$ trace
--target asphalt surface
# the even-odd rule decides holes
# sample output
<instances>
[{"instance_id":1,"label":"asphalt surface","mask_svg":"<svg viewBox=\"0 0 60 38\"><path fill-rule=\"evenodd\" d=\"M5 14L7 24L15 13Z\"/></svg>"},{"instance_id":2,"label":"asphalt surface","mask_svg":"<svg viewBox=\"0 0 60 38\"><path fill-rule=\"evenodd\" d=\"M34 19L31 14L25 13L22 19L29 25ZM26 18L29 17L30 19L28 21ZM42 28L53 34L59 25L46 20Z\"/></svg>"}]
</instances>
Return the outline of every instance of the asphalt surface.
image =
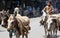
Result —
<instances>
[{"instance_id":1,"label":"asphalt surface","mask_svg":"<svg viewBox=\"0 0 60 38\"><path fill-rule=\"evenodd\" d=\"M45 38L45 36L44 27L39 25L41 24L39 23L40 19L41 18L37 17L35 18L30 18L30 22L31 30L29 31L28 38ZM4 28L0 26L0 38L9 38L9 32ZM57 38L60 38L60 31L58 31L57 36ZM13 38L15 38L14 34L13 33Z\"/></svg>"}]
</instances>

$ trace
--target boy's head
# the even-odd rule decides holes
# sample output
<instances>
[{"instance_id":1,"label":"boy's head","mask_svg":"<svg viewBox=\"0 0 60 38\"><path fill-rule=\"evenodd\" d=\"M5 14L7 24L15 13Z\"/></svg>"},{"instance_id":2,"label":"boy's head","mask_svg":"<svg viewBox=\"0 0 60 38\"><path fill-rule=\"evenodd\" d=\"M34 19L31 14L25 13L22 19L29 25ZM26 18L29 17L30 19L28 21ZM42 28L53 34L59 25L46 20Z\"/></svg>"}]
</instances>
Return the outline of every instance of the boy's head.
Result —
<instances>
[{"instance_id":1,"label":"boy's head","mask_svg":"<svg viewBox=\"0 0 60 38\"><path fill-rule=\"evenodd\" d=\"M49 7L51 4L51 2L49 0L47 4Z\"/></svg>"}]
</instances>

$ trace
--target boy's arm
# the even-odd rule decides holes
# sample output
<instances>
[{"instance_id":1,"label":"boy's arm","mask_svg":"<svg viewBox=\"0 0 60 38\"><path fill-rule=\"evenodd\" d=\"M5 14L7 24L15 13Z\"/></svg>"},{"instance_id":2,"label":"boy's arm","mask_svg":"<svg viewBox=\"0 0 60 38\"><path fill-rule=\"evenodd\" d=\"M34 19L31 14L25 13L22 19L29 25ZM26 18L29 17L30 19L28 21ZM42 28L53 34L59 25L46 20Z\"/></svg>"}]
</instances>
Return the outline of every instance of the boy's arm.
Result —
<instances>
[{"instance_id":1,"label":"boy's arm","mask_svg":"<svg viewBox=\"0 0 60 38\"><path fill-rule=\"evenodd\" d=\"M54 13L54 9L51 5L51 9L50 13Z\"/></svg>"},{"instance_id":2,"label":"boy's arm","mask_svg":"<svg viewBox=\"0 0 60 38\"><path fill-rule=\"evenodd\" d=\"M44 7L43 9L45 12L46 8L46 7Z\"/></svg>"}]
</instances>

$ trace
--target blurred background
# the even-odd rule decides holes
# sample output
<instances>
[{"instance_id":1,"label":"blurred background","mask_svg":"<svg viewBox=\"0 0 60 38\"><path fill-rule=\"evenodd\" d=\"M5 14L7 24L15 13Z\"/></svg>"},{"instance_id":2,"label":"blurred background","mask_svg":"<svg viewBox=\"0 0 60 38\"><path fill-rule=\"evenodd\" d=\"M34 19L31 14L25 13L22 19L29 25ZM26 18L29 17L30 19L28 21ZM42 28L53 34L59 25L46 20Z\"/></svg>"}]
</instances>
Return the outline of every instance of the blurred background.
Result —
<instances>
[{"instance_id":1,"label":"blurred background","mask_svg":"<svg viewBox=\"0 0 60 38\"><path fill-rule=\"evenodd\" d=\"M12 15L13 12L15 7L18 5L20 9L20 13L23 17L23 15L27 15L28 17L29 13L31 13L31 16L40 16L41 15L41 11L46 5L47 1L51 1L52 5L56 11L56 14L58 12L59 14L60 10L60 0L0 0L0 11L4 9L5 10L9 10Z\"/></svg>"}]
</instances>

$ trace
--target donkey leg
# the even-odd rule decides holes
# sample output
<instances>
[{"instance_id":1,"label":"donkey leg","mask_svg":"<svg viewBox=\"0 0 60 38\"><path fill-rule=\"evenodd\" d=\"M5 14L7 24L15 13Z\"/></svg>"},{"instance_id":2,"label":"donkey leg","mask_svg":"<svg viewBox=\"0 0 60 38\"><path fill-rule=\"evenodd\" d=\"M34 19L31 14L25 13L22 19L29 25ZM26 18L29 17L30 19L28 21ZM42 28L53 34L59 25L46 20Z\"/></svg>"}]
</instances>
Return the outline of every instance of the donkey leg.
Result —
<instances>
[{"instance_id":1,"label":"donkey leg","mask_svg":"<svg viewBox=\"0 0 60 38\"><path fill-rule=\"evenodd\" d=\"M55 34L54 29L53 31L52 38L54 38Z\"/></svg>"},{"instance_id":2,"label":"donkey leg","mask_svg":"<svg viewBox=\"0 0 60 38\"><path fill-rule=\"evenodd\" d=\"M27 31L25 35L26 37L27 38L28 38L28 34Z\"/></svg>"},{"instance_id":3,"label":"donkey leg","mask_svg":"<svg viewBox=\"0 0 60 38\"><path fill-rule=\"evenodd\" d=\"M22 34L22 38L24 38L24 31Z\"/></svg>"},{"instance_id":4,"label":"donkey leg","mask_svg":"<svg viewBox=\"0 0 60 38\"><path fill-rule=\"evenodd\" d=\"M47 35L47 30L45 28L45 35Z\"/></svg>"},{"instance_id":5,"label":"donkey leg","mask_svg":"<svg viewBox=\"0 0 60 38\"><path fill-rule=\"evenodd\" d=\"M56 38L57 38L57 28L56 30L56 36L55 34Z\"/></svg>"},{"instance_id":6,"label":"donkey leg","mask_svg":"<svg viewBox=\"0 0 60 38\"><path fill-rule=\"evenodd\" d=\"M52 31L49 32L50 38L52 38Z\"/></svg>"},{"instance_id":7,"label":"donkey leg","mask_svg":"<svg viewBox=\"0 0 60 38\"><path fill-rule=\"evenodd\" d=\"M44 25L45 33L45 37L47 37L47 30L45 26Z\"/></svg>"},{"instance_id":8,"label":"donkey leg","mask_svg":"<svg viewBox=\"0 0 60 38\"><path fill-rule=\"evenodd\" d=\"M57 38L57 29L55 29L54 32L54 38Z\"/></svg>"},{"instance_id":9,"label":"donkey leg","mask_svg":"<svg viewBox=\"0 0 60 38\"><path fill-rule=\"evenodd\" d=\"M52 38L55 38L56 32L55 28L52 32L54 32L52 34Z\"/></svg>"},{"instance_id":10,"label":"donkey leg","mask_svg":"<svg viewBox=\"0 0 60 38\"><path fill-rule=\"evenodd\" d=\"M9 33L9 37L12 38L12 30L10 30Z\"/></svg>"},{"instance_id":11,"label":"donkey leg","mask_svg":"<svg viewBox=\"0 0 60 38\"><path fill-rule=\"evenodd\" d=\"M19 35L18 31L16 31L16 38L20 38L20 33Z\"/></svg>"},{"instance_id":12,"label":"donkey leg","mask_svg":"<svg viewBox=\"0 0 60 38\"><path fill-rule=\"evenodd\" d=\"M57 36L57 29L55 29L55 36Z\"/></svg>"}]
</instances>

